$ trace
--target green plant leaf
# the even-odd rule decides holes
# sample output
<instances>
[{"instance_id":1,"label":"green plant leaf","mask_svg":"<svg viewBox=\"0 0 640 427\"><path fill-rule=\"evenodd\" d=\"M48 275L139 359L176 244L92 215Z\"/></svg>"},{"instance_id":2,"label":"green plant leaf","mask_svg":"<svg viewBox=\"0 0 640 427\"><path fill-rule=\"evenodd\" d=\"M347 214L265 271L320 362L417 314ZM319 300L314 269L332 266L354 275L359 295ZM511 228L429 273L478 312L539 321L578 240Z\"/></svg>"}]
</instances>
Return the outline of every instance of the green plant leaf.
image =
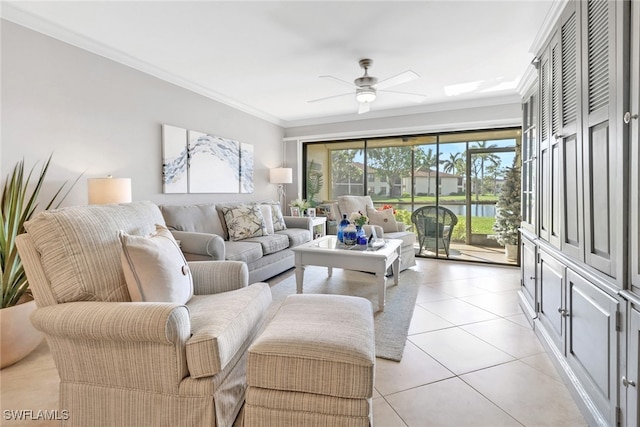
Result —
<instances>
[{"instance_id":1,"label":"green plant leaf","mask_svg":"<svg viewBox=\"0 0 640 427\"><path fill-rule=\"evenodd\" d=\"M0 219L2 223L0 230L0 255L1 295L0 308L6 308L17 304L22 296L28 291L28 281L15 243L16 237L24 232L24 223L30 219L38 208L38 197L44 183L53 156L49 156L38 173L35 185L31 185L34 178L35 165L29 172L25 179L24 160L18 162L4 183L0 205ZM48 202L45 209L58 208L82 175L82 173L71 185L66 192L62 193L67 186L67 182L63 183Z\"/></svg>"}]
</instances>

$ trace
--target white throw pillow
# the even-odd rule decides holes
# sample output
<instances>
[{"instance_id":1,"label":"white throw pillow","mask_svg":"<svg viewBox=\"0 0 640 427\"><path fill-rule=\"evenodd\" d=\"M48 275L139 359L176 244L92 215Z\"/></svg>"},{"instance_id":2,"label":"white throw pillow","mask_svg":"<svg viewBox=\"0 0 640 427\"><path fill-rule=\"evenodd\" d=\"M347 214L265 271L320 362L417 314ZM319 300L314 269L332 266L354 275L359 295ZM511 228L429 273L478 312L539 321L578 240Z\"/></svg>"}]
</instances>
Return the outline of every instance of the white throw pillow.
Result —
<instances>
[{"instance_id":1,"label":"white throw pillow","mask_svg":"<svg viewBox=\"0 0 640 427\"><path fill-rule=\"evenodd\" d=\"M230 208L224 207L222 210L229 236L229 240L236 241L252 237L262 236L267 234L266 225L259 206L253 205L241 205L236 207Z\"/></svg>"},{"instance_id":2,"label":"white throw pillow","mask_svg":"<svg viewBox=\"0 0 640 427\"><path fill-rule=\"evenodd\" d=\"M192 276L187 263L177 243L168 229L161 225L156 225L156 233L150 237L130 235L121 231L119 235L122 245L121 260L127 286L132 302L169 302L179 304L186 304L193 295L193 285Z\"/></svg>"},{"instance_id":3,"label":"white throw pillow","mask_svg":"<svg viewBox=\"0 0 640 427\"><path fill-rule=\"evenodd\" d=\"M368 207L374 208L373 202L370 196L355 196L346 195L338 197L338 204L341 214L347 214L347 218L354 212L360 212L365 215Z\"/></svg>"},{"instance_id":4,"label":"white throw pillow","mask_svg":"<svg viewBox=\"0 0 640 427\"><path fill-rule=\"evenodd\" d=\"M392 208L381 210L380 211L373 208L367 207L367 215L369 218L369 225L377 225L381 227L385 233L397 232L398 230L397 222L393 213L393 209Z\"/></svg>"}]
</instances>

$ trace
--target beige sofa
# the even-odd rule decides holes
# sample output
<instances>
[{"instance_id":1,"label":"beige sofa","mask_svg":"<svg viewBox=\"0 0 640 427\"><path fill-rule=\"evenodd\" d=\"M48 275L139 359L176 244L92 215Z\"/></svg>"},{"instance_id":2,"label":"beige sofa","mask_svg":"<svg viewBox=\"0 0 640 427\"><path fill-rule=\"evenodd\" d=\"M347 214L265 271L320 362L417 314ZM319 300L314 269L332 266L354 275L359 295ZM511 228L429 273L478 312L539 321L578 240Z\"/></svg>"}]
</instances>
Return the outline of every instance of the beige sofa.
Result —
<instances>
[{"instance_id":1,"label":"beige sofa","mask_svg":"<svg viewBox=\"0 0 640 427\"><path fill-rule=\"evenodd\" d=\"M401 249L401 256L400 271L416 265L415 260L415 249L414 245L416 241L415 233L407 230L406 224L395 221L390 211L384 212L377 211L374 207L373 201L370 196L356 196L347 195L338 197L336 202L332 203L332 207L333 214L339 223L344 213L348 217L355 212L360 212L368 216L369 220L369 226L365 226L366 233L370 233L370 227L375 228L377 237L381 237L402 240Z\"/></svg>"},{"instance_id":2,"label":"beige sofa","mask_svg":"<svg viewBox=\"0 0 640 427\"><path fill-rule=\"evenodd\" d=\"M247 350L263 325L271 299L270 287L265 283L248 284L248 270L243 262L191 262L182 267L182 275L192 274L194 294L186 304L159 302L131 302L121 256L122 246L118 233L122 230L129 235L148 236L156 230L155 224L165 224L159 208L150 202L135 202L131 204L75 207L39 213L24 226L28 232L17 237L17 245L38 307L31 318L34 326L45 333L60 379L59 408L68 411L69 419L62 424L80 426L231 426L241 408L245 396ZM178 257L185 262L177 247L173 244Z\"/></svg>"},{"instance_id":3,"label":"beige sofa","mask_svg":"<svg viewBox=\"0 0 640 427\"><path fill-rule=\"evenodd\" d=\"M294 255L291 248L311 240L313 233L313 226L310 218L283 216L277 202L265 201L266 202L186 205L162 205L161 210L165 221L175 238L180 241L181 248L187 260L195 261L204 260L228 260L241 261L247 264L250 283L265 280L294 267ZM243 215L257 216L256 222L265 221L265 227L262 231L257 228L255 233L249 237L245 235L234 236L234 227L249 227L244 224L231 223L232 214L244 207ZM278 221L282 224L279 230L276 225Z\"/></svg>"}]
</instances>

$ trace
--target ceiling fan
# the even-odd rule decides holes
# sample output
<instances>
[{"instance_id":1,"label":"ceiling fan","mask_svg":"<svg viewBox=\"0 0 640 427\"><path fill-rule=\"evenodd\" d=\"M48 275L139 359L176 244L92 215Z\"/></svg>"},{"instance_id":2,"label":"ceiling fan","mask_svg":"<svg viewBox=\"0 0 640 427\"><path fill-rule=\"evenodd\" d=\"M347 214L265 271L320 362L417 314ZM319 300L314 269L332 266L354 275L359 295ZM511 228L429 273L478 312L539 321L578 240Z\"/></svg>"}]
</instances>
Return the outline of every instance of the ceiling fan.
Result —
<instances>
[{"instance_id":1,"label":"ceiling fan","mask_svg":"<svg viewBox=\"0 0 640 427\"><path fill-rule=\"evenodd\" d=\"M371 103L376 99L378 92L382 92L393 93L416 98L416 102L421 102L426 96L420 94L385 90L387 88L409 82L419 78L418 74L410 70L405 71L396 75L380 81L375 77L369 75L368 70L374 61L366 58L359 60L359 64L364 70L364 75L355 79L353 83L341 79L333 76L325 75L319 77L321 78L331 80L340 84L345 85L351 88L351 92L315 99L307 102L312 103L355 94L356 99L360 104L358 114L369 112Z\"/></svg>"}]
</instances>

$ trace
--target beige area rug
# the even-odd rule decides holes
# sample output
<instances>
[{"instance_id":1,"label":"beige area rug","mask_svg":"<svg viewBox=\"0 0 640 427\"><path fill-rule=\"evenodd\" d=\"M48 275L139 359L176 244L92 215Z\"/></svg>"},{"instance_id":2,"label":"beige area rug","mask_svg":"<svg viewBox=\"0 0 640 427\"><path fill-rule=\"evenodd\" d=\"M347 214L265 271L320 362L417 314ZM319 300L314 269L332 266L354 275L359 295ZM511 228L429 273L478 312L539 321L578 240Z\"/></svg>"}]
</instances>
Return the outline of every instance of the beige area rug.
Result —
<instances>
[{"instance_id":1,"label":"beige area rug","mask_svg":"<svg viewBox=\"0 0 640 427\"><path fill-rule=\"evenodd\" d=\"M307 267L305 271L304 286L304 293L349 295L362 297L371 301L374 312L376 357L398 361L402 358L409 327L413 313L418 291L420 273L411 269L406 270L400 273L398 286L393 285L393 277L387 278L387 287L385 312L376 312L378 303L377 288L375 284L375 275L367 273L334 269L332 277L328 277L326 267ZM268 316L272 316L287 296L296 292L295 277L292 271L282 275L282 280L277 279L270 281L273 299Z\"/></svg>"}]
</instances>

